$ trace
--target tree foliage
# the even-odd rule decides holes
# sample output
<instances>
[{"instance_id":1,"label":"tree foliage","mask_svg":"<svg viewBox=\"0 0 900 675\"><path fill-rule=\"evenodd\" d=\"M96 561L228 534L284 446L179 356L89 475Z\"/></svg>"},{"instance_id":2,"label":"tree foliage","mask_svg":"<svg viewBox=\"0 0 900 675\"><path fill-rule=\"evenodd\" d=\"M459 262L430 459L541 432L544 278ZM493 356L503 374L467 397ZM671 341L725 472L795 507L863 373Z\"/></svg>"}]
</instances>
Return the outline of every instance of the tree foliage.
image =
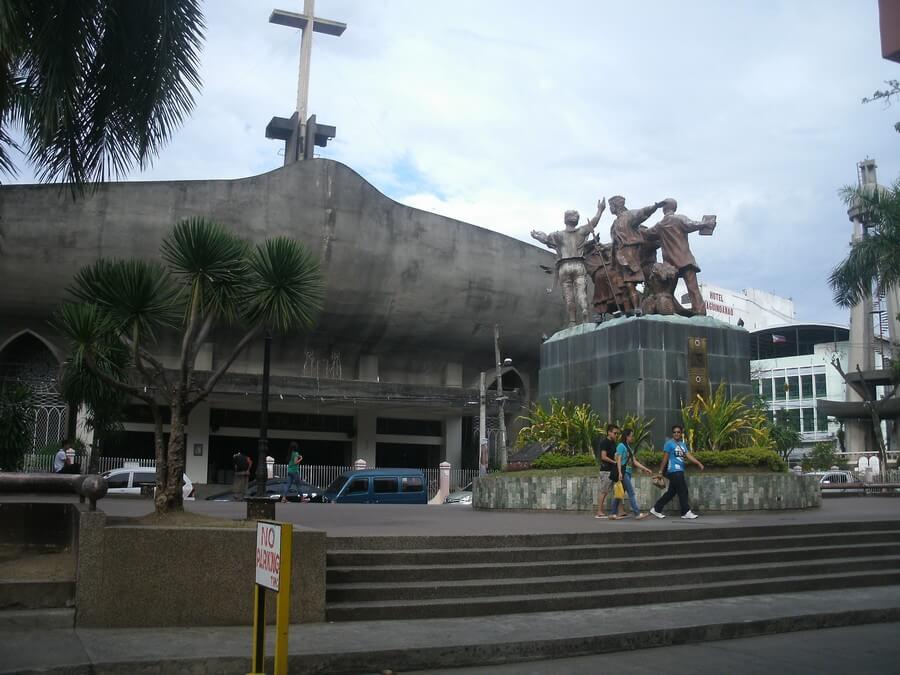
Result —
<instances>
[{"instance_id":1,"label":"tree foliage","mask_svg":"<svg viewBox=\"0 0 900 675\"><path fill-rule=\"evenodd\" d=\"M801 464L803 471L827 470L834 466L842 469L846 467L846 462L836 453L834 443L829 441L816 443L810 453L803 458Z\"/></svg>"},{"instance_id":2,"label":"tree foliage","mask_svg":"<svg viewBox=\"0 0 900 675\"><path fill-rule=\"evenodd\" d=\"M11 151L19 149L37 170L40 181L67 181L77 190L88 184L125 176L134 165L143 168L153 159L194 107L194 93L200 89L199 58L205 24L198 0L4 0L0 5L0 171L15 175ZM24 140L20 147L16 142L14 128Z\"/></svg>"},{"instance_id":3,"label":"tree foliage","mask_svg":"<svg viewBox=\"0 0 900 675\"><path fill-rule=\"evenodd\" d=\"M852 307L871 295L874 289L878 292L900 283L900 180L891 187L880 190L870 190L848 187L842 189L841 194L846 204L859 204L867 213L869 220L873 225L868 231L867 235L852 243L850 253L831 273L829 280L834 296L834 302L842 307Z\"/></svg>"},{"instance_id":4,"label":"tree foliage","mask_svg":"<svg viewBox=\"0 0 900 675\"><path fill-rule=\"evenodd\" d=\"M801 443L801 433L791 425L788 419L783 415L777 415L773 423L770 428L770 435L774 449L784 461L788 461L792 453Z\"/></svg>"},{"instance_id":5,"label":"tree foliage","mask_svg":"<svg viewBox=\"0 0 900 675\"><path fill-rule=\"evenodd\" d=\"M877 90L869 97L865 97L861 100L863 104L879 101L884 102L886 106L889 106L895 96L900 96L900 80L888 80L884 82L888 87L883 90ZM894 125L895 131L900 132L900 121Z\"/></svg>"},{"instance_id":6,"label":"tree foliage","mask_svg":"<svg viewBox=\"0 0 900 675\"><path fill-rule=\"evenodd\" d=\"M146 403L154 420L157 485L156 507L158 512L182 509L181 483L185 462L185 425L191 410L208 396L246 346L265 329L286 332L309 329L322 302L323 290L319 265L299 241L283 237L273 238L253 247L215 222L195 217L177 224L162 243L161 252L164 263L141 260L99 260L79 271L68 291L72 299L59 308L54 323L71 344L64 381L72 382L85 401L114 401L117 394ZM215 328L229 326L238 330L238 340L217 359L212 372L196 372L195 365L199 351ZM159 344L165 340L178 346L177 367L167 368L159 358ZM162 406L170 408L170 433L167 447L164 440Z\"/></svg>"},{"instance_id":7,"label":"tree foliage","mask_svg":"<svg viewBox=\"0 0 900 675\"><path fill-rule=\"evenodd\" d=\"M0 379L0 470L13 471L21 469L25 451L30 448L33 427L32 402L32 391L27 387L20 383Z\"/></svg>"}]
</instances>

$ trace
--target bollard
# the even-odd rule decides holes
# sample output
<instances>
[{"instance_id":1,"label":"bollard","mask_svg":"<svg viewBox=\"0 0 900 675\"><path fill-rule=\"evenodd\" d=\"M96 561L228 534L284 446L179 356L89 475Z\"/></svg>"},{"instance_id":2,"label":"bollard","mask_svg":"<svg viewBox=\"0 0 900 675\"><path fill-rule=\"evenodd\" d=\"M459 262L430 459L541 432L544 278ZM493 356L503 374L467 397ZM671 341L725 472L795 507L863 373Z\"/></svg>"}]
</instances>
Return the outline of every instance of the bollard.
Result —
<instances>
[{"instance_id":1,"label":"bollard","mask_svg":"<svg viewBox=\"0 0 900 675\"><path fill-rule=\"evenodd\" d=\"M267 474L267 478L271 480L274 476L274 469L275 459L271 456L266 456Z\"/></svg>"},{"instance_id":2,"label":"bollard","mask_svg":"<svg viewBox=\"0 0 900 675\"><path fill-rule=\"evenodd\" d=\"M354 462L354 466L353 464L355 470L364 470L367 468L367 464L366 460L362 459L358 459Z\"/></svg>"},{"instance_id":3,"label":"bollard","mask_svg":"<svg viewBox=\"0 0 900 675\"><path fill-rule=\"evenodd\" d=\"M444 461L439 464L439 486L437 494L429 502L429 504L443 504L450 491L450 475L451 463Z\"/></svg>"}]
</instances>

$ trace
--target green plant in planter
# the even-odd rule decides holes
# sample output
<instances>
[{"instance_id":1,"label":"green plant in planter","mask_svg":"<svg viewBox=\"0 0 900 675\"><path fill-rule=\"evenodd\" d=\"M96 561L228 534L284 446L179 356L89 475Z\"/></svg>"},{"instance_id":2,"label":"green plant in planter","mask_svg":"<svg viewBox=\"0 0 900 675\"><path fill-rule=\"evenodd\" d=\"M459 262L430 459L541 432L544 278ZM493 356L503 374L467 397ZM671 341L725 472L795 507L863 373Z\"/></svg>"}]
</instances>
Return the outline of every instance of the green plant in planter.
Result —
<instances>
[{"instance_id":1,"label":"green plant in planter","mask_svg":"<svg viewBox=\"0 0 900 675\"><path fill-rule=\"evenodd\" d=\"M682 408L682 415L685 434L685 438L692 450L725 450L743 447L770 447L769 426L764 412L756 407L748 405L747 396L740 396L728 399L726 386L722 383L713 394L708 397L697 396L692 402Z\"/></svg>"},{"instance_id":2,"label":"green plant in planter","mask_svg":"<svg viewBox=\"0 0 900 675\"><path fill-rule=\"evenodd\" d=\"M756 469L767 469L774 472L782 472L787 471L787 464L776 452L769 448L754 448L737 448L726 450L707 450L695 451L691 453L704 464L707 469L719 469L741 467ZM643 451L638 453L639 461L651 468L658 467L662 460L663 453L659 451Z\"/></svg>"},{"instance_id":3,"label":"green plant in planter","mask_svg":"<svg viewBox=\"0 0 900 675\"><path fill-rule=\"evenodd\" d=\"M567 455L574 455L591 451L593 439L601 433L604 425L597 414L593 412L589 404L576 404L569 401L563 402L551 397L549 411L538 403L533 405L529 413L519 418L528 424L518 433L517 446L522 447L530 443L537 443L554 446L557 453Z\"/></svg>"},{"instance_id":4,"label":"green plant in planter","mask_svg":"<svg viewBox=\"0 0 900 675\"><path fill-rule=\"evenodd\" d=\"M561 454L555 452L551 452L543 455L533 462L531 466L535 469L555 469L584 466L592 466L596 465L596 461L592 453L583 453L572 455Z\"/></svg>"},{"instance_id":5,"label":"green plant in planter","mask_svg":"<svg viewBox=\"0 0 900 675\"><path fill-rule=\"evenodd\" d=\"M633 433L632 449L638 451L643 448L653 449L653 439L651 434L654 418L646 418L633 414L625 417L624 421L619 425L620 431L626 429L632 429Z\"/></svg>"}]
</instances>

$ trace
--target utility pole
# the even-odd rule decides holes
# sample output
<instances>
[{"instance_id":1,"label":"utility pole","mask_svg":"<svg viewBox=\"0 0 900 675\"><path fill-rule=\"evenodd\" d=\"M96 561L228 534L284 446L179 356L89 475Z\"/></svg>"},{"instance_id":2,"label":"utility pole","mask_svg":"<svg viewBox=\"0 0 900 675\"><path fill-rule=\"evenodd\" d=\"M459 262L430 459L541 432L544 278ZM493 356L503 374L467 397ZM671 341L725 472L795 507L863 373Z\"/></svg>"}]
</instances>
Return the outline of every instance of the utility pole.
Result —
<instances>
[{"instance_id":1,"label":"utility pole","mask_svg":"<svg viewBox=\"0 0 900 675\"><path fill-rule=\"evenodd\" d=\"M260 435L258 443L258 454L256 472L257 497L266 498L267 471L266 460L268 453L268 406L270 371L270 360L272 337L271 331L265 334L263 374L260 419Z\"/></svg>"},{"instance_id":2,"label":"utility pole","mask_svg":"<svg viewBox=\"0 0 900 675\"><path fill-rule=\"evenodd\" d=\"M507 462L507 444L505 418L505 398L503 393L502 380L502 365L500 353L500 325L495 323L494 332L495 355L496 367L497 401L499 406L498 419L500 442L500 452L499 461L501 469L505 469Z\"/></svg>"},{"instance_id":3,"label":"utility pole","mask_svg":"<svg viewBox=\"0 0 900 675\"><path fill-rule=\"evenodd\" d=\"M486 448L484 447L486 436L486 374L483 370L480 374L479 406L479 448L478 452L479 474L487 473L486 472L489 461Z\"/></svg>"}]
</instances>

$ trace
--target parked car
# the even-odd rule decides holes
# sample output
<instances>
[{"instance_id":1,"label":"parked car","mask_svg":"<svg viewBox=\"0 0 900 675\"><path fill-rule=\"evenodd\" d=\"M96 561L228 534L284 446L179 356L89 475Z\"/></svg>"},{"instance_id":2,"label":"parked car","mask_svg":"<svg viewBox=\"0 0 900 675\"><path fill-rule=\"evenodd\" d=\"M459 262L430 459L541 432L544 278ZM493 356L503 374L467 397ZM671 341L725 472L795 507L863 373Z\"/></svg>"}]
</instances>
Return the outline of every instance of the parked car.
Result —
<instances>
[{"instance_id":1,"label":"parked car","mask_svg":"<svg viewBox=\"0 0 900 675\"><path fill-rule=\"evenodd\" d=\"M819 479L819 483L824 493L833 494L863 494L865 490L863 485L850 471L838 470L831 470L829 471L820 471L810 472L804 475L811 475L815 476Z\"/></svg>"},{"instance_id":2,"label":"parked car","mask_svg":"<svg viewBox=\"0 0 900 675\"><path fill-rule=\"evenodd\" d=\"M424 472L417 469L367 469L365 470L347 471L338 476L324 492L325 502L348 503L422 504L428 504Z\"/></svg>"},{"instance_id":3,"label":"parked car","mask_svg":"<svg viewBox=\"0 0 900 675\"><path fill-rule=\"evenodd\" d=\"M140 495L142 486L155 486L156 480L155 467L124 467L117 469L113 469L102 474L107 481L108 488L107 495ZM183 473L183 499L188 500L195 500L195 491L192 482L187 475Z\"/></svg>"},{"instance_id":4,"label":"parked car","mask_svg":"<svg viewBox=\"0 0 900 675\"><path fill-rule=\"evenodd\" d=\"M275 500L280 500L283 495L288 502L323 502L323 489L306 481L300 481L299 492L295 484L288 492L288 480L284 478L275 478L267 481L266 488L266 496ZM233 491L229 490L205 498L211 501L234 501ZM257 497L257 486L252 481L244 497Z\"/></svg>"},{"instance_id":5,"label":"parked car","mask_svg":"<svg viewBox=\"0 0 900 675\"><path fill-rule=\"evenodd\" d=\"M471 482L464 487L450 493L446 498L444 504L454 504L471 505L473 500L473 483Z\"/></svg>"}]
</instances>

